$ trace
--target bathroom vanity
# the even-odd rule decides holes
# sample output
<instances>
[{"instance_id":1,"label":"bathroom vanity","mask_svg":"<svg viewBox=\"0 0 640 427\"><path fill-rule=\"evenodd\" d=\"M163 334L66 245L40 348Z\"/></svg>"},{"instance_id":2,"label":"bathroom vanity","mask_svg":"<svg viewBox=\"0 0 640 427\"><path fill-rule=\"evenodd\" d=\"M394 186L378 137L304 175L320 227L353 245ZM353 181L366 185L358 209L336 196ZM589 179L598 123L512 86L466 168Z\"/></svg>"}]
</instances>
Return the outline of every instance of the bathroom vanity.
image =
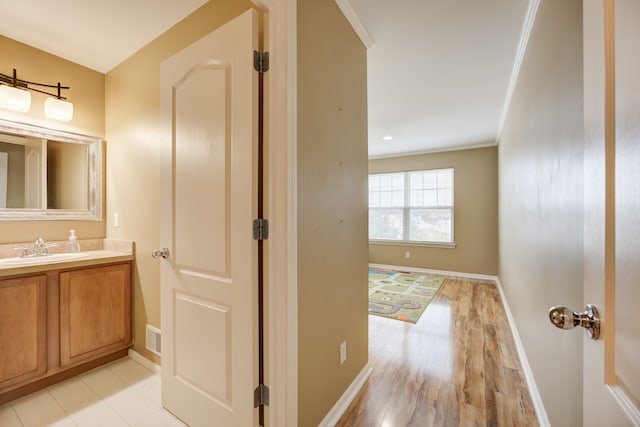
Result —
<instances>
[{"instance_id":1,"label":"bathroom vanity","mask_svg":"<svg viewBox=\"0 0 640 427\"><path fill-rule=\"evenodd\" d=\"M87 251L75 256L42 257L41 261L25 261L0 259L0 404L73 376L126 355L132 342L131 277L133 252L100 249Z\"/></svg>"}]
</instances>

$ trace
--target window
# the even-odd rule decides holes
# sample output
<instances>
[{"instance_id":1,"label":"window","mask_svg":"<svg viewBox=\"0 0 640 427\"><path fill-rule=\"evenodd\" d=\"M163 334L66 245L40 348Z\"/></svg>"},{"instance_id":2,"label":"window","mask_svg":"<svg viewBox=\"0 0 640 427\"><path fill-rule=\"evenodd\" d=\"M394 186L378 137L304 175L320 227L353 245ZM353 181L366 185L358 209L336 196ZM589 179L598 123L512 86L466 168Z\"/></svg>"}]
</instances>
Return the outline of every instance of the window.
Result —
<instances>
[{"instance_id":1,"label":"window","mask_svg":"<svg viewBox=\"0 0 640 427\"><path fill-rule=\"evenodd\" d=\"M445 243L453 243L453 168L369 175L369 240Z\"/></svg>"}]
</instances>

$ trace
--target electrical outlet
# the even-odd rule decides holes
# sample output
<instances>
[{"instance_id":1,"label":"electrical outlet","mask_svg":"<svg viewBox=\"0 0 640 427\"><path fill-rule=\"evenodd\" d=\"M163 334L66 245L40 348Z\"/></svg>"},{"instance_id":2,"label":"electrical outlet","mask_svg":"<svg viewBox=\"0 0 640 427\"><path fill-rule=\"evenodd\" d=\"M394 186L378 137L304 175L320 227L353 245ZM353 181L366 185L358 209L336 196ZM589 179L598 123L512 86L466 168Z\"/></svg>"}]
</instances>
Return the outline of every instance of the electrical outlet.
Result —
<instances>
[{"instance_id":1,"label":"electrical outlet","mask_svg":"<svg viewBox=\"0 0 640 427\"><path fill-rule=\"evenodd\" d=\"M119 227L119 216L118 212L115 212L114 215L114 227L117 228Z\"/></svg>"},{"instance_id":2,"label":"electrical outlet","mask_svg":"<svg viewBox=\"0 0 640 427\"><path fill-rule=\"evenodd\" d=\"M405 258L409 259L411 256L411 255L409 251L406 251L405 254Z\"/></svg>"},{"instance_id":3,"label":"electrical outlet","mask_svg":"<svg viewBox=\"0 0 640 427\"><path fill-rule=\"evenodd\" d=\"M344 364L346 360L347 356L347 352L346 341L340 344L340 364Z\"/></svg>"}]
</instances>

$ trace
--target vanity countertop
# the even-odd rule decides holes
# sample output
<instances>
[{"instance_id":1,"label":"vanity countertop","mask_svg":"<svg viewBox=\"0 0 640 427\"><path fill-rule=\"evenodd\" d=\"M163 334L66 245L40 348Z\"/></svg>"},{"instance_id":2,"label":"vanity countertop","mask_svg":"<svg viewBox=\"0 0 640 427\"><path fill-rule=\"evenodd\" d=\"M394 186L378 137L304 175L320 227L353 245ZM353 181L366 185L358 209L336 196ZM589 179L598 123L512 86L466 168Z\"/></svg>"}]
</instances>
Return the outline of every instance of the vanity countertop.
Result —
<instances>
[{"instance_id":1,"label":"vanity countertop","mask_svg":"<svg viewBox=\"0 0 640 427\"><path fill-rule=\"evenodd\" d=\"M69 259L61 259L53 257L49 260L47 256L38 257L37 260L29 260L28 264L13 264L3 265L0 261L0 277L36 273L71 268L99 265L133 260L133 255L129 253L119 252L111 250L94 250L80 253L81 257Z\"/></svg>"},{"instance_id":2,"label":"vanity countertop","mask_svg":"<svg viewBox=\"0 0 640 427\"><path fill-rule=\"evenodd\" d=\"M134 245L132 241L109 239L99 239L95 240L80 240L81 253L63 254L64 242L60 242L55 246L51 256L31 257L24 260L24 262L15 256L15 250L13 245L0 245L0 278L12 276L73 268L94 266L112 263L130 261L134 259Z\"/></svg>"}]
</instances>

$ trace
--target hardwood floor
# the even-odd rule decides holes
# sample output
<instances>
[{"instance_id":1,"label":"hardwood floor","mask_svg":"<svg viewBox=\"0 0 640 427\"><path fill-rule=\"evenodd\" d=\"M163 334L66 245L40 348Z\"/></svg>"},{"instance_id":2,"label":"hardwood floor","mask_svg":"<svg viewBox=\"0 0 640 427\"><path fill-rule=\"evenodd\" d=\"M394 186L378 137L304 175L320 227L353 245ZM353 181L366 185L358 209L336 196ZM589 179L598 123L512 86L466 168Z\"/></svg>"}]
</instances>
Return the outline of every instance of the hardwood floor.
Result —
<instances>
[{"instance_id":1,"label":"hardwood floor","mask_svg":"<svg viewBox=\"0 0 640 427\"><path fill-rule=\"evenodd\" d=\"M369 357L373 373L337 424L344 427L363 426L369 427L444 426L539 426L536 417L498 290L493 282L450 277L445 282L418 322L415 324L369 315Z\"/></svg>"}]
</instances>

